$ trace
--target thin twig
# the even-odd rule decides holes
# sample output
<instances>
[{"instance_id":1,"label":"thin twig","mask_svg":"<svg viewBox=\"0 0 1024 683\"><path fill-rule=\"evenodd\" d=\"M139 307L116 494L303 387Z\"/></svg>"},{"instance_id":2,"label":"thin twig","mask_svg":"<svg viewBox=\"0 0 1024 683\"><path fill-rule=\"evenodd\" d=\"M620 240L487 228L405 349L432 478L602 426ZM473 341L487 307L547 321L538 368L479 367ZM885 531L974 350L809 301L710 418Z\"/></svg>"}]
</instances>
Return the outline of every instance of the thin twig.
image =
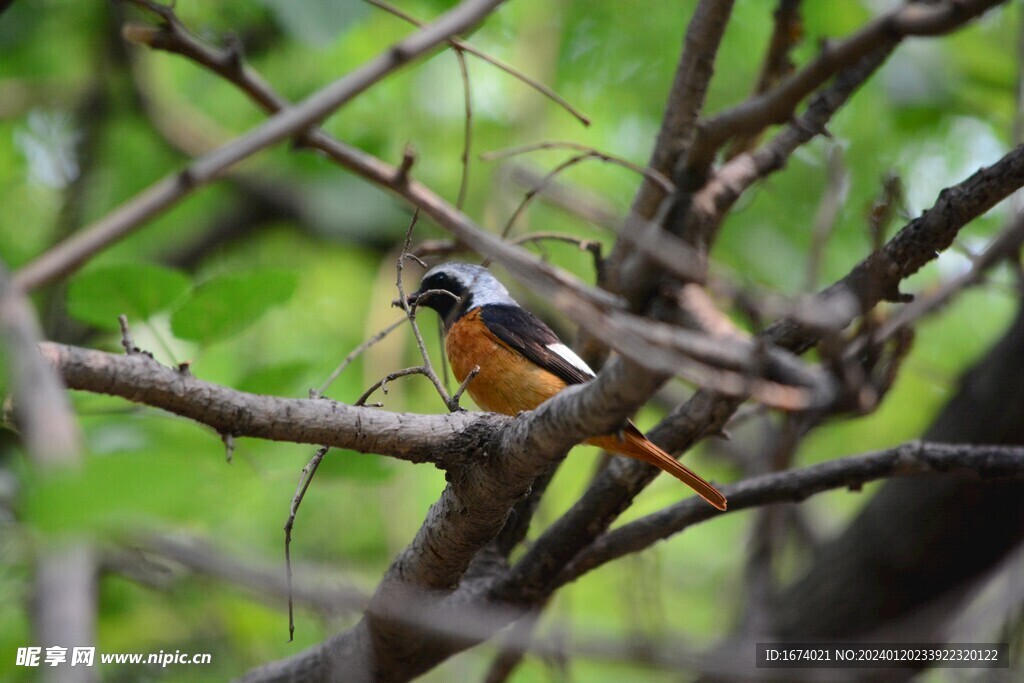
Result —
<instances>
[{"instance_id":1,"label":"thin twig","mask_svg":"<svg viewBox=\"0 0 1024 683\"><path fill-rule=\"evenodd\" d=\"M564 149L574 150L585 154L587 158L593 158L608 163L614 164L635 172L641 175L660 186L667 193L673 193L676 187L664 174L655 169L637 164L616 155L611 154L590 146L568 141L543 141L535 143L491 151L479 155L483 161L495 161L539 150Z\"/></svg>"},{"instance_id":2,"label":"thin twig","mask_svg":"<svg viewBox=\"0 0 1024 683\"><path fill-rule=\"evenodd\" d=\"M131 333L127 316L124 314L118 315L118 320L121 332L121 345L125 350L126 354L130 355L142 352L134 342Z\"/></svg>"},{"instance_id":3,"label":"thin twig","mask_svg":"<svg viewBox=\"0 0 1024 683\"><path fill-rule=\"evenodd\" d=\"M303 469L300 475L299 483L290 505L289 514L284 526L285 538L285 551L288 601L289 642L292 642L295 628L294 621L293 587L292 582L293 577L290 550L292 530L302 501L309 486L321 462L329 450L329 446L321 446Z\"/></svg>"},{"instance_id":4,"label":"thin twig","mask_svg":"<svg viewBox=\"0 0 1024 683\"><path fill-rule=\"evenodd\" d=\"M829 144L825 155L826 173L826 185L819 203L812 226L811 239L807 261L807 271L805 281L805 289L813 292L816 288L822 271L826 245L835 227L841 210L846 200L850 185L850 178L844 162L842 147L837 143Z\"/></svg>"},{"instance_id":5,"label":"thin twig","mask_svg":"<svg viewBox=\"0 0 1024 683\"><path fill-rule=\"evenodd\" d=\"M452 411L451 397L434 370L421 332L416 321L416 308L410 304L403 283L403 273L406 259L419 260L412 253L410 249L413 232L419 217L419 210L417 209L412 218L406 234L401 253L397 259L396 270L396 285L399 295L397 302L404 311L413 331L414 337L423 362L421 373L431 381L445 405Z\"/></svg>"},{"instance_id":6,"label":"thin twig","mask_svg":"<svg viewBox=\"0 0 1024 683\"><path fill-rule=\"evenodd\" d=\"M310 391L310 398L319 398L348 366L359 356L372 346L379 342L394 330L405 322L407 318L403 317L394 321L352 350L338 366L332 372L322 385L318 389Z\"/></svg>"},{"instance_id":7,"label":"thin twig","mask_svg":"<svg viewBox=\"0 0 1024 683\"><path fill-rule=\"evenodd\" d=\"M249 132L197 158L182 171L172 173L148 187L91 225L87 226L22 267L14 276L15 285L22 291L30 291L74 272L97 253L123 238L192 192L216 179L236 164L266 148L304 132L388 75L434 49L450 37L476 25L504 0L464 0L433 23L392 46L377 57L294 105L283 109ZM245 82L244 76L236 75L231 82Z\"/></svg>"},{"instance_id":8,"label":"thin twig","mask_svg":"<svg viewBox=\"0 0 1024 683\"><path fill-rule=\"evenodd\" d=\"M504 62L479 50L474 46L460 39L452 37L449 41L457 50L471 54L505 72L536 90L563 108L585 126L590 126L590 119L550 88L526 75ZM369 3L409 23L422 27L425 23L400 9L382 0L365 0Z\"/></svg>"},{"instance_id":9,"label":"thin twig","mask_svg":"<svg viewBox=\"0 0 1024 683\"><path fill-rule=\"evenodd\" d=\"M895 173L891 172L883 178L881 191L870 208L867 222L873 251L877 252L884 246L886 231L893 218L903 209L903 200L904 194L901 180Z\"/></svg>"},{"instance_id":10,"label":"thin twig","mask_svg":"<svg viewBox=\"0 0 1024 683\"><path fill-rule=\"evenodd\" d=\"M423 366L415 366L389 373L385 376L371 385L353 404L355 406L363 406L372 394L379 389L386 395L388 393L387 384L393 380L399 378L418 374L429 376L426 370Z\"/></svg>"},{"instance_id":11,"label":"thin twig","mask_svg":"<svg viewBox=\"0 0 1024 683\"><path fill-rule=\"evenodd\" d=\"M547 185L541 196L542 200L579 218L614 233L619 232L624 222L614 207L603 198L579 186L570 184L564 180L557 180ZM507 164L507 179L527 188L536 185L543 176L531 167L523 164Z\"/></svg>"},{"instance_id":12,"label":"thin twig","mask_svg":"<svg viewBox=\"0 0 1024 683\"><path fill-rule=\"evenodd\" d=\"M457 390L452 396L452 404L458 408L461 397L475 377L478 375L481 369L479 365L475 365L470 371L460 385Z\"/></svg>"},{"instance_id":13,"label":"thin twig","mask_svg":"<svg viewBox=\"0 0 1024 683\"><path fill-rule=\"evenodd\" d=\"M223 443L225 447L225 458L227 463L231 464L233 460L233 456L235 448L235 440L233 435L229 432L225 432L220 434Z\"/></svg>"},{"instance_id":14,"label":"thin twig","mask_svg":"<svg viewBox=\"0 0 1024 683\"><path fill-rule=\"evenodd\" d=\"M581 251L586 251L592 254L594 261L595 273L600 274L603 267L602 245L600 241L581 238L569 234L541 231L543 232L528 233L512 240L513 244L520 245L533 242L558 241L574 245Z\"/></svg>"},{"instance_id":15,"label":"thin twig","mask_svg":"<svg viewBox=\"0 0 1024 683\"><path fill-rule=\"evenodd\" d=\"M394 185L401 186L408 184L409 180L409 174L417 159L416 148L410 144L406 144L403 149L403 153L401 161L395 172L393 180Z\"/></svg>"},{"instance_id":16,"label":"thin twig","mask_svg":"<svg viewBox=\"0 0 1024 683\"><path fill-rule=\"evenodd\" d=\"M508 237L515 223L529 206L537 195L542 192L547 185L556 178L558 174L587 159L594 157L589 153L583 153L573 156L558 165L544 176L538 184L527 191L523 198L509 218L500 233L502 238ZM484 261L485 267L492 260L489 258Z\"/></svg>"},{"instance_id":17,"label":"thin twig","mask_svg":"<svg viewBox=\"0 0 1024 683\"><path fill-rule=\"evenodd\" d=\"M455 205L460 211L463 209L469 185L472 142L472 121L473 115L471 91L468 68L463 50L456 46L454 50L460 70L464 92L464 107L465 111L464 122L464 136L463 147L460 157L462 168L459 189Z\"/></svg>"}]
</instances>

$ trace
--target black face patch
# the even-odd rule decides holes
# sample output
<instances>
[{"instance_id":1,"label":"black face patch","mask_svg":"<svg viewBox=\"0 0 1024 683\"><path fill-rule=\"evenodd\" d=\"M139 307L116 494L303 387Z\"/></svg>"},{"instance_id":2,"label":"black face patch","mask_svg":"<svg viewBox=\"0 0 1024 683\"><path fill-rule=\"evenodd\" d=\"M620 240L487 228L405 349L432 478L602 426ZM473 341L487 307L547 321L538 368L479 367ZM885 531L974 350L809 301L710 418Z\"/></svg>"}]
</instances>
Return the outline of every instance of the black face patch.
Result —
<instances>
[{"instance_id":1,"label":"black face patch","mask_svg":"<svg viewBox=\"0 0 1024 683\"><path fill-rule=\"evenodd\" d=\"M423 306L435 310L445 323L446 327L450 327L462 312L468 310L467 287L461 280L443 271L439 271L422 280L419 289L412 296L416 301L417 306Z\"/></svg>"}]
</instances>

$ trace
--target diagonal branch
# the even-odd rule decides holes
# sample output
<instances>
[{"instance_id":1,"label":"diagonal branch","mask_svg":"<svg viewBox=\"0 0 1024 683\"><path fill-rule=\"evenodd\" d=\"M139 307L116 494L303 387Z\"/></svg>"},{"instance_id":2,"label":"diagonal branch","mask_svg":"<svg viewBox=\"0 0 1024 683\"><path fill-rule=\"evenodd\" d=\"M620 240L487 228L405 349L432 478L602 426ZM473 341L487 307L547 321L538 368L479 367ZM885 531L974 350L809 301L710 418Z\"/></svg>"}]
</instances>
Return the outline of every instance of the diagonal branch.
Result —
<instances>
[{"instance_id":1,"label":"diagonal branch","mask_svg":"<svg viewBox=\"0 0 1024 683\"><path fill-rule=\"evenodd\" d=\"M714 61L735 0L702 0L696 8L685 33L683 49L660 128L648 167L666 176L671 176L680 156L689 148L697 134L697 122L703 106L713 72ZM653 217L665 196L664 189L647 178L638 192L631 209L631 214L648 219Z\"/></svg>"},{"instance_id":2,"label":"diagonal branch","mask_svg":"<svg viewBox=\"0 0 1024 683\"><path fill-rule=\"evenodd\" d=\"M804 468L765 475L742 481L722 489L730 503L729 512L778 503L799 502L817 493L842 488L858 491L868 482L894 477L928 474L969 474L985 479L1024 477L1024 447L913 442L878 452L844 458ZM585 573L619 557L640 551L693 525L714 517L695 500L686 500L608 532L586 549L561 572L555 582L558 586L574 580Z\"/></svg>"},{"instance_id":3,"label":"diagonal branch","mask_svg":"<svg viewBox=\"0 0 1024 683\"><path fill-rule=\"evenodd\" d=\"M681 232L688 242L712 245L717 227L740 196L756 182L781 169L796 149L825 131L828 123L860 86L879 69L898 44L894 39L880 45L857 62L839 73L833 83L815 96L802 116L761 147L751 152L738 155L718 169L704 187L694 193Z\"/></svg>"},{"instance_id":4,"label":"diagonal branch","mask_svg":"<svg viewBox=\"0 0 1024 683\"><path fill-rule=\"evenodd\" d=\"M773 30L753 94L760 95L768 91L782 79L793 72L795 65L790 54L803 37L803 26L800 11L801 0L780 0L773 14L774 24ZM759 134L736 137L725 156L731 158L753 148L758 142Z\"/></svg>"},{"instance_id":5,"label":"diagonal branch","mask_svg":"<svg viewBox=\"0 0 1024 683\"><path fill-rule=\"evenodd\" d=\"M104 217L35 259L15 274L15 285L28 292L73 272L92 256L122 238L196 189L214 180L238 162L270 146L303 132L391 73L429 52L453 36L474 26L504 0L465 0L433 23L397 43L372 60L291 107L282 110L249 132L198 158L184 170L165 177Z\"/></svg>"},{"instance_id":6,"label":"diagonal branch","mask_svg":"<svg viewBox=\"0 0 1024 683\"><path fill-rule=\"evenodd\" d=\"M535 480L548 472L584 435L611 433L656 390L662 380L637 371L632 365L619 359L612 362L590 383L569 388L516 421L499 438L504 457L487 457L453 477L409 546L397 557L385 575L362 622L325 647L340 654L361 643L372 642L371 650L360 649L376 679L403 680L424 672L449 655L451 645L433 642L403 619L401 605L394 604L394 595L402 595L412 587L440 597L454 590L479 551L501 532L515 503L529 493ZM347 656L345 667L353 665Z\"/></svg>"},{"instance_id":7,"label":"diagonal branch","mask_svg":"<svg viewBox=\"0 0 1024 683\"><path fill-rule=\"evenodd\" d=\"M833 307L850 321L858 310L868 310L880 301L884 292L897 290L900 282L938 254L966 224L1024 185L1024 147L1018 147L994 164L977 172L962 182L943 191L935 205L893 237L882 250L861 262L849 275L816 295L822 306ZM640 462L616 459L598 475L578 502L537 539L509 576L495 584L489 593L494 600L536 600L548 595L551 589L545 582L604 531L657 474L657 469ZM670 453L686 452L702 437L720 432L742 401L723 397L701 389L647 434L649 438ZM796 352L804 352L818 342L821 332L789 318L774 323L760 337ZM839 306L838 301L858 300L861 306Z\"/></svg>"}]
</instances>

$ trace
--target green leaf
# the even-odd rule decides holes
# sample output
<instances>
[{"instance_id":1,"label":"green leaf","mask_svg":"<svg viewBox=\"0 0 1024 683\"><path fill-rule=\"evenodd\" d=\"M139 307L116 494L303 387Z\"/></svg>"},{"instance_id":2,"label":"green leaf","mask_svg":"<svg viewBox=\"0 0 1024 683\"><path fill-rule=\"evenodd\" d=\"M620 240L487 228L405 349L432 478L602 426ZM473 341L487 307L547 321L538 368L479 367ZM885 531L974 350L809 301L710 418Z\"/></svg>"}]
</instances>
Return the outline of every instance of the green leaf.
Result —
<instances>
[{"instance_id":1,"label":"green leaf","mask_svg":"<svg viewBox=\"0 0 1024 683\"><path fill-rule=\"evenodd\" d=\"M80 320L103 329L118 329L118 316L125 313L132 322L146 320L162 310L167 309L187 291L190 285L188 277L177 271L151 264L118 264L90 270L73 279L70 284L67 303L70 314Z\"/></svg>"},{"instance_id":2,"label":"green leaf","mask_svg":"<svg viewBox=\"0 0 1024 683\"><path fill-rule=\"evenodd\" d=\"M257 320L271 308L289 300L294 292L298 277L292 272L268 269L261 269L227 274L210 280L195 288L192 293L172 315L171 320L172 331L179 338L207 344L236 335Z\"/></svg>"}]
</instances>

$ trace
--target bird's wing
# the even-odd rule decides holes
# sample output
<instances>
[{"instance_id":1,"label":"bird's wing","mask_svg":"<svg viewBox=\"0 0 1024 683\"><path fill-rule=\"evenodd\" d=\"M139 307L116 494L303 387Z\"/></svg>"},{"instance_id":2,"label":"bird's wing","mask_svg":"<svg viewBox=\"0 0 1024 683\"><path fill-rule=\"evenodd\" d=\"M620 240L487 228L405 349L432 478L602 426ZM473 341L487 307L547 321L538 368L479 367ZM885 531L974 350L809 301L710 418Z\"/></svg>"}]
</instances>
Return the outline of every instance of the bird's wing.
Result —
<instances>
[{"instance_id":1,"label":"bird's wing","mask_svg":"<svg viewBox=\"0 0 1024 683\"><path fill-rule=\"evenodd\" d=\"M540 367L554 374L568 384L578 384L588 382L596 376L593 370L577 355L569 349L545 323L522 307L510 305L488 305L481 309L480 317L489 330L502 342Z\"/></svg>"}]
</instances>

